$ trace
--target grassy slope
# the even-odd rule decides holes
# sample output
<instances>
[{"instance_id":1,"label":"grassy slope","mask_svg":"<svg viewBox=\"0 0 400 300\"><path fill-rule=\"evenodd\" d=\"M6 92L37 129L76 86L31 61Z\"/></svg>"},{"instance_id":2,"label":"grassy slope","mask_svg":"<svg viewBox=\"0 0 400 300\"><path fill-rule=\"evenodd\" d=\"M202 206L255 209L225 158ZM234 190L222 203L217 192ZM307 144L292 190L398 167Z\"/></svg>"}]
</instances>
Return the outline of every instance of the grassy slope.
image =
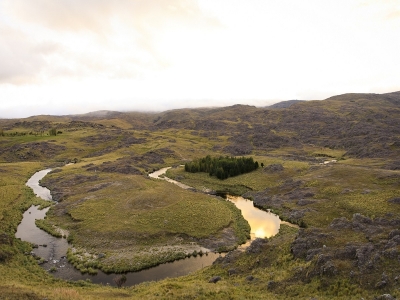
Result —
<instances>
[{"instance_id":1,"label":"grassy slope","mask_svg":"<svg viewBox=\"0 0 400 300\"><path fill-rule=\"evenodd\" d=\"M294 229L283 227L280 235L271 239L257 254L233 253L234 258L219 263L189 276L152 283L145 283L134 287L117 290L112 288L97 286L82 282L68 283L56 280L44 272L31 257L22 254L30 249L28 244L14 240L13 245L1 245L3 253L12 253L5 262L0 263L0 273L4 279L0 285L1 294L15 299L48 297L52 299L135 298L157 299L162 298L203 299L216 298L225 299L229 298L278 299L316 297L320 299L359 299L387 293L398 296L398 283L393 279L400 271L397 263L390 259L383 257L378 265L366 275L358 271L351 261L338 259L333 261L338 270L335 276L310 276L318 266L318 257L310 261L294 257L291 251L292 244L298 234ZM334 149L312 144L304 144L299 148L288 145L269 150L253 149L259 156L255 159L265 164L280 163L286 168L281 172L265 172L261 169L255 172L221 182L200 174L184 174L178 170L171 170L170 175L198 188L228 189L240 194L249 190L264 191L269 196L287 199L282 206L274 208L281 214L306 209L303 220L309 228L301 234L318 230L330 237L322 241L326 244L325 255L332 255L332 250L350 243L361 245L369 242L378 245L387 240L388 229L383 229L382 233L374 236L366 236L363 232L346 229L339 231L330 227L332 220L342 216L350 220L354 213L360 213L373 219L389 216L393 219L400 218L398 205L386 201L394 197L399 197L399 171L383 169L387 164L387 157L356 159L345 155L346 149ZM52 156L50 160L43 154L30 162L1 163L0 168L7 176L1 176L1 223L1 231L13 237L22 210L34 199L24 187L24 183L34 171L44 167L43 161L52 164L65 159L78 157L81 163L73 166L66 173L75 174L86 170L80 166L90 163L99 165L106 161L113 161L127 155L141 155L154 150L171 147L174 151L173 155L163 155L163 163L154 163L150 161L138 168L143 172L152 168L181 163L185 160L210 154L214 155L225 154L222 148L229 144L228 135L220 132L211 136L203 135L208 130L202 129L195 136L191 131L171 128L160 131L139 130L131 131L135 137L147 137L146 143L115 149L100 156L84 157L116 143L112 141L91 145L75 138L100 134L105 132L115 135L119 135L110 128L101 131L93 128L82 128L76 131L63 130L63 134L56 137L36 137L36 139L55 140L54 144L68 145L67 149ZM332 99L326 102L296 104L297 107L309 108L316 105L342 116L351 113L355 123L373 117L375 113L396 114L396 110L386 111L386 102L366 107L362 95L355 99L353 95L348 100ZM297 199L290 200L291 189L286 184L288 179L301 180L300 189L313 191L312 202L305 207L298 205ZM107 174L99 182L126 180L137 187L153 181L117 174ZM317 164L293 160L303 156L324 158L321 154L327 155L328 159L345 159L332 166L321 166ZM72 209L78 218L86 218L86 226L99 230L95 222L90 221L83 212L89 212L96 200L89 199L79 208ZM114 190L112 186L99 190L97 195L107 208ZM31 136L0 139L2 147L28 142ZM250 126L254 125L244 115L240 121L230 115L226 122L233 128L244 121ZM277 110L269 115L271 122L287 120L284 111ZM389 277L389 284L380 289L374 287L384 271ZM266 116L249 107L249 115L253 116L256 123ZM214 275L222 276L222 280L215 285L207 282ZM13 153L2 153L3 159L19 160ZM374 123L384 128L384 119L375 118ZM324 126L323 121L316 120L311 127ZM173 188L160 182L154 183L159 188ZM279 135L296 136L289 132L281 131L277 128ZM123 223L116 223L115 230L125 229ZM356 272L357 280L352 279L348 274L352 271ZM71 200L81 199L80 194L70 195ZM215 115L222 120L224 115L220 109ZM128 117L121 124L128 128L126 122L132 122ZM123 204L127 196L122 197L118 201ZM85 187L77 186L80 191L84 193ZM170 122L161 118L157 123ZM145 229L147 218L142 218ZM196 126L190 119L185 122ZM108 125L119 123L111 120ZM203 118L210 114L198 114ZM254 280L245 279L252 275ZM235 274L229 276L229 270ZM315 135L314 142L319 140Z\"/></svg>"},{"instance_id":2,"label":"grassy slope","mask_svg":"<svg viewBox=\"0 0 400 300\"><path fill-rule=\"evenodd\" d=\"M64 186L71 194L48 214L47 222L60 225L71 232L74 246L81 247L92 253L106 253L106 258L101 259L96 265L106 271L117 271L136 270L163 262L168 261L186 254L185 246L198 239L205 238L211 235L218 236L223 228L235 227L239 219L237 215L237 209L228 202L197 193L187 191L164 181L152 179L139 175L128 175L115 173L95 172L89 172L82 170L82 163L65 167L63 171L49 175L43 182L56 180L57 184ZM237 228L237 234L246 236L248 228ZM89 178L96 174L90 181L85 182L85 176ZM75 181L76 176L80 176L82 183Z\"/></svg>"},{"instance_id":3,"label":"grassy slope","mask_svg":"<svg viewBox=\"0 0 400 300\"><path fill-rule=\"evenodd\" d=\"M60 225L71 225L70 230L77 245L81 242L85 246L95 248L97 252L105 252L113 269L120 267L119 271L126 270L127 262L132 263L132 257L126 257L121 261L113 261L114 253L124 252L135 255L136 261L142 262L144 267L176 258L165 250L165 256L161 251L149 258L145 257L157 247L169 246L176 235L194 239L207 237L212 234L218 236L220 230L227 227L235 227L236 220L240 215L231 203L183 190L175 186L159 180L153 180L141 175L128 175L111 172L96 172L96 180L87 182L75 182L67 188L74 191L61 205L68 204L68 215L55 220ZM4 137L2 141L4 146L22 145L16 152L29 155L30 147L26 149L23 145L35 142L47 142L57 145L66 145L65 151L56 152L50 160L46 161L46 166L55 166L74 157L79 157L80 164L64 167L62 172L47 176L50 180L54 177L61 177L63 181L74 180L75 176L92 176L94 172L85 170L85 165L92 164L96 166L109 161L113 162L129 153L146 154L149 149L165 148L170 145L168 133L149 138L148 143L125 147L98 156L90 157L91 153L104 149L115 141L94 143L93 147L86 147L84 137L101 134L105 134L89 128L74 130L64 130L62 134L55 137L26 135L22 136ZM3 270L2 274L8 274L2 287L9 297L13 295L17 298L49 295L56 298L62 295L80 298L84 296L76 287L80 285L87 286L87 282L74 284L72 289L67 288L40 269L32 258L21 254L15 244L2 246L2 250L7 259L1 266ZM46 167L42 162L48 154L46 148L43 153L35 153L38 162L24 163L1 163L1 170L6 175L1 178L2 224L8 237L13 237L22 212L34 202L28 188L22 186L35 171ZM179 160L180 155L164 156L166 165ZM82 200L87 194L89 189L93 189L90 199L79 205L73 205L74 201ZM18 156L11 152L5 152L3 157L7 160L17 160ZM160 165L149 160L147 167L141 167L140 171ZM29 252L30 246L26 243L16 242L23 245L24 252ZM50 289L43 289L42 283L56 288L54 293ZM109 298L106 291L102 297L104 287L96 297ZM97 286L92 286L86 294L96 293ZM111 248L98 248L106 240ZM189 140L183 132L182 144ZM133 235L136 239L131 244L127 243ZM22 132L26 128L15 128L15 131ZM103 189L101 185L113 183ZM110 270L105 260L105 270ZM78 220L79 226L70 219ZM31 280L26 280L32 271ZM14 286L8 295L9 286ZM24 269L28 260L29 268ZM149 136L145 132L138 135ZM111 224L105 228L104 223ZM239 235L242 229L237 228ZM175 242L179 248L180 243ZM18 205L21 200L23 205Z\"/></svg>"},{"instance_id":4,"label":"grassy slope","mask_svg":"<svg viewBox=\"0 0 400 300\"><path fill-rule=\"evenodd\" d=\"M0 252L2 259L0 266L1 281L0 286L0 294L2 299L43 299L43 297L48 297L52 299L69 299L69 296L73 296L72 299L78 299L81 294L79 284L69 284L55 279L40 268L36 261L32 256L23 254L30 252L32 248L30 244L13 238L18 224L22 218L22 212L26 210L31 204L47 204L35 197L30 190L24 185L28 178L35 172L43 168L43 164L37 163L1 163L1 169L3 174L7 174L7 176L1 176L0 181L1 198L0 207L0 233L2 237L0 245ZM85 291L84 294L89 295L94 293ZM9 242L4 237L12 238ZM112 290L103 288L106 292ZM83 286L87 283L79 283Z\"/></svg>"}]
</instances>

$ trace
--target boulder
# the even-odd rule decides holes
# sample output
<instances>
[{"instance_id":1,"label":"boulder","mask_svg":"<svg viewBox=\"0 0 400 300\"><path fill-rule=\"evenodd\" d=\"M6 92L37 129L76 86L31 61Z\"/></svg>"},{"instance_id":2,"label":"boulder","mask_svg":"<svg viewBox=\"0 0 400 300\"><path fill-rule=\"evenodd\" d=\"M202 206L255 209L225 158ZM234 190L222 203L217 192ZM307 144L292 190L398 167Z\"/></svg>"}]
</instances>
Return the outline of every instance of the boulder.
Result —
<instances>
[{"instance_id":1,"label":"boulder","mask_svg":"<svg viewBox=\"0 0 400 300\"><path fill-rule=\"evenodd\" d=\"M266 166L264 169L265 172L280 172L284 170L284 168L282 164L273 164Z\"/></svg>"},{"instance_id":2,"label":"boulder","mask_svg":"<svg viewBox=\"0 0 400 300\"><path fill-rule=\"evenodd\" d=\"M353 260L357 258L357 252L356 252L358 247L355 245L346 245L343 249L339 249L335 252L334 256L336 259L349 260Z\"/></svg>"},{"instance_id":3,"label":"boulder","mask_svg":"<svg viewBox=\"0 0 400 300\"><path fill-rule=\"evenodd\" d=\"M260 253L264 247L268 242L268 240L266 239L260 238L256 238L250 245L246 250L246 253L252 253L250 254Z\"/></svg>"},{"instance_id":4,"label":"boulder","mask_svg":"<svg viewBox=\"0 0 400 300\"><path fill-rule=\"evenodd\" d=\"M379 296L378 296L373 299L376 300L395 300L397 299L392 296L393 295L388 294L384 294Z\"/></svg>"},{"instance_id":5,"label":"boulder","mask_svg":"<svg viewBox=\"0 0 400 300\"><path fill-rule=\"evenodd\" d=\"M254 276L250 275L246 277L246 280L249 281L253 281L254 280Z\"/></svg>"},{"instance_id":6,"label":"boulder","mask_svg":"<svg viewBox=\"0 0 400 300\"><path fill-rule=\"evenodd\" d=\"M365 267L369 264L372 254L375 249L373 244L370 243L359 247L356 251L356 257L358 265L359 268L361 269Z\"/></svg>"},{"instance_id":7,"label":"boulder","mask_svg":"<svg viewBox=\"0 0 400 300\"><path fill-rule=\"evenodd\" d=\"M395 236L400 236L400 230L396 229L394 230L393 230L390 232L388 237L390 238L388 239L391 239Z\"/></svg>"},{"instance_id":8,"label":"boulder","mask_svg":"<svg viewBox=\"0 0 400 300\"><path fill-rule=\"evenodd\" d=\"M342 218L337 218L332 221L330 225L331 228L338 229L347 229L351 228L352 225L353 224L344 217L340 217Z\"/></svg>"},{"instance_id":9,"label":"boulder","mask_svg":"<svg viewBox=\"0 0 400 300\"><path fill-rule=\"evenodd\" d=\"M320 269L320 275L323 276L323 275L328 276L333 276L337 274L338 272L337 268L336 267L332 261L327 261Z\"/></svg>"},{"instance_id":10,"label":"boulder","mask_svg":"<svg viewBox=\"0 0 400 300\"><path fill-rule=\"evenodd\" d=\"M387 282L383 280L381 281L380 281L375 284L375 288L377 289L381 289L384 288L387 284Z\"/></svg>"},{"instance_id":11,"label":"boulder","mask_svg":"<svg viewBox=\"0 0 400 300\"><path fill-rule=\"evenodd\" d=\"M396 197L396 198L389 199L388 201L389 203L400 204L400 197Z\"/></svg>"},{"instance_id":12,"label":"boulder","mask_svg":"<svg viewBox=\"0 0 400 300\"><path fill-rule=\"evenodd\" d=\"M297 201L297 205L302 206L303 206L315 203L315 201L314 200L306 199L301 199Z\"/></svg>"},{"instance_id":13,"label":"boulder","mask_svg":"<svg viewBox=\"0 0 400 300\"><path fill-rule=\"evenodd\" d=\"M221 280L221 277L219 276L215 276L213 277L207 282L212 283L216 283Z\"/></svg>"},{"instance_id":14,"label":"boulder","mask_svg":"<svg viewBox=\"0 0 400 300\"><path fill-rule=\"evenodd\" d=\"M228 270L228 275L231 276L237 273L237 270L232 268Z\"/></svg>"}]
</instances>

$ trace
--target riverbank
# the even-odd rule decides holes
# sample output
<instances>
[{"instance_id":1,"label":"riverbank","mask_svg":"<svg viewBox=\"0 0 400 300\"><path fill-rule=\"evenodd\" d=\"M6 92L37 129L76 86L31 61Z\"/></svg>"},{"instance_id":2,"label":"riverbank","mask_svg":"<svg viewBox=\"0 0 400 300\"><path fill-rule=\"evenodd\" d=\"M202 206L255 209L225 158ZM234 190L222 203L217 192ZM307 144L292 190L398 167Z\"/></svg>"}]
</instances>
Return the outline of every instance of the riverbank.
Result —
<instances>
[{"instance_id":1,"label":"riverbank","mask_svg":"<svg viewBox=\"0 0 400 300\"><path fill-rule=\"evenodd\" d=\"M253 201L239 196L224 194L223 196L229 201L235 204L235 205L240 211L246 221L249 222L251 232L248 238L252 240L256 238L269 238L275 235L279 232L280 225L283 224L294 228L299 229L299 226L286 221L282 221L276 214L271 213L269 209L265 211L260 209L254 205ZM189 186L164 175L173 167L165 167L148 175L152 178L160 179L174 184L184 189L196 191L194 187ZM217 194L217 192L205 187L200 191L206 194L213 195Z\"/></svg>"},{"instance_id":2,"label":"riverbank","mask_svg":"<svg viewBox=\"0 0 400 300\"><path fill-rule=\"evenodd\" d=\"M32 220L39 219L43 219L47 211L40 211L33 207L27 213L24 214L24 218L17 231L17 236L24 240L32 242L42 242L48 250L45 256L42 252L34 254L43 258L44 267L53 272L60 270L58 277L64 278L72 275L75 279L80 277L71 270L73 266L83 274L87 273L91 275L97 274L99 269L100 259L104 258L105 254L92 255L82 248L70 248L67 252L68 244L63 240L51 238L33 226ZM236 205L241 211L245 218L250 221L251 233L252 240L258 237L270 237L278 233L280 221L278 217L270 213L267 213L254 208L251 201L238 197L228 197L228 200ZM219 252L224 251L233 250L232 246L226 246L226 241L231 241L236 239L231 230L225 230L222 239L208 238L198 240L198 243L209 246L206 248L198 248L194 242L189 245L175 246L165 246L160 250L165 252L174 251L178 246L180 252L186 256L172 256L170 261L176 261L190 256L197 257L208 256L210 251L208 248L214 248ZM37 195L41 195L51 200L50 193L48 189L42 187L37 183L52 170L43 170L33 175L28 181L27 185L30 186ZM179 186L180 188L191 190L192 188L163 176L169 168L164 168L149 175L150 178L162 179ZM202 267L210 262L210 259L202 260ZM107 275L102 273L99 277L104 279ZM56 258L55 248L60 249ZM168 265L173 274L174 266ZM65 262L66 257L71 265ZM96 276L96 281L100 280ZM46 245L50 245L49 249ZM110 281L108 277L106 280Z\"/></svg>"},{"instance_id":3,"label":"riverbank","mask_svg":"<svg viewBox=\"0 0 400 300\"><path fill-rule=\"evenodd\" d=\"M235 232L240 232L241 228L231 231L230 226L235 226L235 222L229 220L239 220L243 218L230 202L215 200L196 194L188 196L188 200L176 202L175 207L189 209L186 216L182 213L182 217L186 219L194 215L200 218L207 206L216 207L208 212L216 215L221 212L225 217L219 219L219 223L226 221L228 231L224 230L217 234L207 235L207 227L200 223L195 227L190 235L157 233L146 231L143 236L133 233L132 238L128 240L126 231L122 238L119 230L118 240L111 238L116 243L110 249L103 245L112 245L107 232L101 233L97 231L96 240L90 239L95 243L87 247L87 243L80 244L80 234L76 232L76 221L81 219L74 219L75 214L66 213L66 208L64 200L59 203L50 210L49 216L45 221L46 226L51 227L55 225L54 218L63 210L62 216L69 222L63 224L71 234L68 239L74 243L74 250L69 252L66 256L71 263L83 273L94 273L97 268L107 273L137 271L150 268L160 264L190 257L203 257L202 268L213 262L209 259L217 254L210 252L219 252L232 249L247 238L245 234L238 242ZM94 183L93 176L87 184L103 187L97 190L104 192L104 187L109 183ZM60 174L64 170L51 173L41 181L48 185L47 177ZM168 212L163 219L163 227L168 227ZM132 216L126 216L123 220L123 226L127 225L128 220L132 220ZM146 222L150 222L145 213L142 220ZM206 248L200 245L207 243L211 248ZM104 242L102 247L97 247L100 243L100 239ZM114 186L123 185L118 182L113 182ZM177 212L172 208L171 217ZM152 206L153 202L142 203ZM69 167L66 171L70 172L73 167ZM133 215L137 218L137 209ZM200 210L193 210L197 205ZM151 186L158 185L152 181ZM135 223L144 225L141 221ZM167 187L173 186L168 182ZM197 220L190 220L191 224ZM212 224L214 228L219 225ZM194 271L195 267L188 269ZM183 228L184 231L191 228ZM192 233L199 232L199 235ZM90 194L95 194L95 190ZM123 238L123 247L121 244Z\"/></svg>"},{"instance_id":4,"label":"riverbank","mask_svg":"<svg viewBox=\"0 0 400 300\"><path fill-rule=\"evenodd\" d=\"M308 261L300 255L307 253L305 246L311 241L317 241L315 251L320 251L324 255L333 255L359 246L366 250L370 243L374 247L373 254L379 254L380 246L385 247L393 236L391 222L396 221L396 215L381 216L373 219L366 217L346 218L332 223L333 227L323 225L328 217L340 209L340 205L349 204L354 196L361 194L366 202L359 205L359 209L364 209L380 199L396 199L398 172L382 170L370 170L369 176L364 176L365 171L356 173L361 183L353 186L353 191L346 190L353 177L343 178L342 167L314 169L303 178L319 192L315 198L315 203L310 205L315 209L319 209L318 195L332 194L338 186L329 183L334 179L346 192L337 194L329 210L320 209L317 214L309 213L316 217L314 222L321 222L318 227L301 231L300 237L295 243L296 232L286 231L253 248L251 252L234 253L224 260L195 274L181 278L176 278L156 283L138 285L134 288L120 289L117 297L155 297L166 294L166 290L170 291L170 297L199 295L203 297L224 296L228 295L233 298L243 298L249 295L248 287L251 286L251 295L255 298L272 298L282 299L286 297L301 298L312 295L322 299L346 297L350 299L382 294L387 291L396 296L396 291L391 288L396 285L394 281L387 283L388 290L362 286L348 278L351 271L356 272L363 280L362 285L368 280L380 279L383 271L381 264L378 260L375 265L378 269L365 274L352 267L357 262L363 267L361 258L345 257L337 257L324 263L329 263L336 274L328 275L319 273L320 267L315 261L316 257ZM112 289L100 286L94 286L85 281L73 282L58 282L51 276L43 272L37 265L37 261L24 253L30 251L27 244L15 239L14 244L15 250L6 261L0 263L0 270L3 281L0 286L3 295L10 295L9 290L19 297L33 292L43 298L50 295L62 295L67 299L72 294L80 298L106 298L113 293ZM396 263L384 268L389 280L393 280L396 273ZM382 205L373 211L376 213L388 206L393 207L397 204L381 200ZM20 197L6 198L18 208L24 198ZM19 185L10 185L9 190L22 191L23 183ZM222 279L215 285L207 282L216 275ZM381 235L370 236L369 233L380 228L384 230ZM321 282L332 284L336 289L322 288ZM291 251L292 246L296 247L296 258ZM307 282L307 274L311 274L312 283ZM348 167L353 175L358 169ZM370 186L370 191L366 194L364 186ZM369 178L374 178L374 185L369 184ZM381 259L389 260L391 259L380 254ZM318 186L316 179L324 182ZM386 222L387 226L383 228L381 222ZM12 171L15 165L9 168L10 175ZM11 212L2 216L12 216ZM340 284L344 289L336 288ZM364 231L356 231L357 227ZM0 227L6 224L1 222ZM5 205L9 208L15 206Z\"/></svg>"},{"instance_id":5,"label":"riverbank","mask_svg":"<svg viewBox=\"0 0 400 300\"><path fill-rule=\"evenodd\" d=\"M39 220L43 220L48 212L49 208L40 210L37 206L31 206L28 210L24 212L22 221L17 228L16 237L24 241L30 242L34 247L31 254L44 269L52 273L55 277L70 280L90 280L91 282L111 285L115 285L114 279L117 274L107 274L91 267L88 262L99 257L92 257L83 250L71 247L65 239L55 237L39 229L35 224ZM168 277L182 276L211 264L219 255L215 253L210 253L208 249L201 248L193 244L180 248L189 257L194 256L185 260L183 256L178 262L175 258L172 259L173 263L164 264L138 272L130 272L125 275L127 279L126 284L131 285L146 281L159 280ZM38 196L46 197L47 201L51 201L51 195L49 190L40 186L39 181L51 170L44 170L34 174L28 181L27 185L32 188L34 193ZM78 255L80 262L85 261L83 266L76 268L75 263ZM164 251L172 251L165 246ZM82 267L86 269L82 271Z\"/></svg>"}]
</instances>

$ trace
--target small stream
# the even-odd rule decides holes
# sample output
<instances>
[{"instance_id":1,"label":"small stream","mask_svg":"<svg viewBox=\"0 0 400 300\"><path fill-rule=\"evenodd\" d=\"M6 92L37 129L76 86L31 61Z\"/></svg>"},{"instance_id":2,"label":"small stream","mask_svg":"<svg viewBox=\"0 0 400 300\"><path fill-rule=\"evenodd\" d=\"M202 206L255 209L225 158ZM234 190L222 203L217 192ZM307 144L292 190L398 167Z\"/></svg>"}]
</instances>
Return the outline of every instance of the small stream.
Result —
<instances>
[{"instance_id":1,"label":"small stream","mask_svg":"<svg viewBox=\"0 0 400 300\"><path fill-rule=\"evenodd\" d=\"M82 274L69 263L66 258L67 249L72 246L63 238L56 238L36 227L35 220L44 218L49 208L39 210L37 206L31 206L23 215L23 219L17 228L16 237L36 245L38 247L33 249L34 254L44 259L42 266L45 270L57 269L52 273L55 277L67 280L84 280L89 279L94 283L116 286L113 280L119 274L109 274L99 271L96 275ZM220 255L209 251L208 255L187 258L169 263L162 264L158 266L137 272L130 272L125 274L127 279L125 285L128 286L147 281L155 281L170 277L171 278L186 275L207 266L211 265ZM281 222L278 216L255 208L252 201L239 197L228 196L227 199L235 204L241 210L244 217L249 223L251 227L251 240L239 248L244 249L254 239L258 237L269 237L275 235L279 230ZM26 185L32 188L35 194L45 200L53 201L49 189L39 186L39 181L52 170L50 168L36 173L27 181ZM166 177L158 177L164 174L169 168L164 168L148 175L153 178L162 179L175 184L185 189L191 189L193 188Z\"/></svg>"}]
</instances>

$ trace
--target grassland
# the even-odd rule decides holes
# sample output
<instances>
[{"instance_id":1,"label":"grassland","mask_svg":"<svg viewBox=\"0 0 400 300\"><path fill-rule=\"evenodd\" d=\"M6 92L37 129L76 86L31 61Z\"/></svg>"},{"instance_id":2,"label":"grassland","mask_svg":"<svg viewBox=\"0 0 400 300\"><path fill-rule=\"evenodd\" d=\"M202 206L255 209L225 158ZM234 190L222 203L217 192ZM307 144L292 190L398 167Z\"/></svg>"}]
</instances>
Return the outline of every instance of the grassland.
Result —
<instances>
[{"instance_id":1,"label":"grassland","mask_svg":"<svg viewBox=\"0 0 400 300\"><path fill-rule=\"evenodd\" d=\"M46 220L50 225L60 225L71 233L69 238L77 248L85 249L86 253L97 254L102 253L106 256L100 260L92 261L96 267L107 272L135 271L179 258L183 258L195 251L201 251L201 240L214 235L217 239L223 229L232 228L237 237L237 244L227 246L231 248L245 242L249 229L247 224L243 222L239 211L227 201L184 190L166 182L139 175L126 175L117 173L93 172L85 172L82 168L83 162L70 166L64 167L62 171L51 174L44 179L42 184L56 185L69 193L67 197L50 211ZM82 269L87 262L76 258L73 262Z\"/></svg>"},{"instance_id":2,"label":"grassland","mask_svg":"<svg viewBox=\"0 0 400 300\"><path fill-rule=\"evenodd\" d=\"M376 104L370 96L353 95L319 102L300 103L294 108L272 110L241 106L219 109L173 111L157 115L121 114L107 118L37 117L24 120L5 120L0 122L4 134L0 139L0 298L11 299L140 299L309 299L371 299L385 293L399 298L400 210L398 204L400 196L400 172L398 166L398 110L392 96L383 96ZM233 251L212 266L187 276L118 289L84 281L72 282L55 279L38 265L36 259L29 254L33 246L14 238L15 232L23 211L33 204L49 205L36 198L24 184L33 173L49 166L55 169L41 183L48 186L59 203L51 208L42 226L51 231L56 226L69 231L69 239L75 247L68 252L68 258L83 272L135 270L188 255L208 238L224 239L224 230L230 230L239 244L247 234L246 224L231 203L199 192L205 190L223 191L251 198L261 209L271 209L285 219L304 225L300 230L282 225L278 236L254 243L247 251ZM202 173L185 173L179 165L204 156L234 155L233 150L238 156L250 154L265 168L222 181ZM177 166L168 171L168 176L195 188L198 192L186 191L166 182L148 178L147 173L164 166ZM63 132L57 135L28 134L49 127ZM216 284L208 282L214 275L221 278ZM337 160L337 163L319 164L326 160ZM70 160L77 163L65 167ZM98 253L105 256L99 261Z\"/></svg>"}]
</instances>

